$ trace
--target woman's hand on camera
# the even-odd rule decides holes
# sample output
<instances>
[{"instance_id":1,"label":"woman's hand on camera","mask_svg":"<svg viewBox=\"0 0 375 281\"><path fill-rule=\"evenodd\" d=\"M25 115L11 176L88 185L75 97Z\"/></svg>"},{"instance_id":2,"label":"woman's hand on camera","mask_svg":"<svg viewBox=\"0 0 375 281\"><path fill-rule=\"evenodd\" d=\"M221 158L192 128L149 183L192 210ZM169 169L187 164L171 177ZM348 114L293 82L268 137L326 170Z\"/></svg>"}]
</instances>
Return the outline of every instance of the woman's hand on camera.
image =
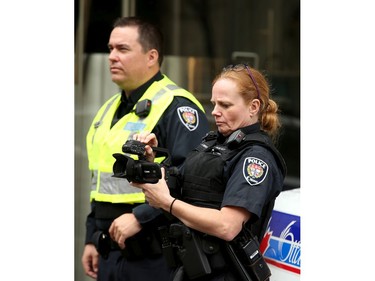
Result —
<instances>
[{"instance_id":1,"label":"woman's hand on camera","mask_svg":"<svg viewBox=\"0 0 375 281\"><path fill-rule=\"evenodd\" d=\"M146 199L150 206L163 209L167 211L170 205L174 198L170 195L169 189L167 184L165 180L165 168L163 167L161 168L162 174L162 179L160 179L157 183L153 184L145 183L139 183L131 182L131 185L138 188L142 189L145 195Z\"/></svg>"},{"instance_id":2,"label":"woman's hand on camera","mask_svg":"<svg viewBox=\"0 0 375 281\"><path fill-rule=\"evenodd\" d=\"M145 156L148 162L153 162L156 154L153 150L152 147L156 147L158 146L158 142L155 134L154 133L146 132L142 132L133 135L133 140L136 140L146 144L145 149Z\"/></svg>"}]
</instances>

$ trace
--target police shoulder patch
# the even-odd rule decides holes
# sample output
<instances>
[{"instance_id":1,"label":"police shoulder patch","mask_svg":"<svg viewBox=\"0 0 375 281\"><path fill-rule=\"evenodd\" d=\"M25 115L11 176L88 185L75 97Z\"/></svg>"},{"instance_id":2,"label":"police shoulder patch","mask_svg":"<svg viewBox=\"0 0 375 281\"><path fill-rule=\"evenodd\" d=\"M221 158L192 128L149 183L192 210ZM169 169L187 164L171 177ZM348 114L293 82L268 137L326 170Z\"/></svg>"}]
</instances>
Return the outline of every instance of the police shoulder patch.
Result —
<instances>
[{"instance_id":1,"label":"police shoulder patch","mask_svg":"<svg viewBox=\"0 0 375 281\"><path fill-rule=\"evenodd\" d=\"M188 106L185 106L177 108L177 112L180 119L180 120L185 127L191 131L194 131L198 126L199 122L199 118L197 110Z\"/></svg>"},{"instance_id":2,"label":"police shoulder patch","mask_svg":"<svg viewBox=\"0 0 375 281\"><path fill-rule=\"evenodd\" d=\"M254 157L248 157L244 160L243 167L243 173L244 177L249 184L253 186L259 184L264 181L267 175L269 169L268 164L264 161L258 158Z\"/></svg>"}]
</instances>

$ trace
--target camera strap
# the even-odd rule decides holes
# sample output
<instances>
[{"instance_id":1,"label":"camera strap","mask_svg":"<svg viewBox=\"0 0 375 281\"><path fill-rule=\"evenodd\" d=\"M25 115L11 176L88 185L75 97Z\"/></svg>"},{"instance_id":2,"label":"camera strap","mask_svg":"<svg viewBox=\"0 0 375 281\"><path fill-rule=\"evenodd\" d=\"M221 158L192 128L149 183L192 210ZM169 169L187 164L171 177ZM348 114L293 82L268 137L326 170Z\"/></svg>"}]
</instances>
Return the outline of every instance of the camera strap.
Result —
<instances>
[{"instance_id":1,"label":"camera strap","mask_svg":"<svg viewBox=\"0 0 375 281\"><path fill-rule=\"evenodd\" d=\"M171 165L171 157L168 149L159 147L152 147L153 151L157 152L156 153L155 157L167 157L160 163L168 167Z\"/></svg>"}]
</instances>

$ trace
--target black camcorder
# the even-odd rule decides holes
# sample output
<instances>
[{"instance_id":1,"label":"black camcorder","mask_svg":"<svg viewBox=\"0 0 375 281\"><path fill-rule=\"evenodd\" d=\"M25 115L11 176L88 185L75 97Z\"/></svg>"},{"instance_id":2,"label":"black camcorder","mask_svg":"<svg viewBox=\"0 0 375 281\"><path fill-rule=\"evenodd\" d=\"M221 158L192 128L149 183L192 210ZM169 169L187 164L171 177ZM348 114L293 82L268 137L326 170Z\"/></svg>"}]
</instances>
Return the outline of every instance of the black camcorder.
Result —
<instances>
[{"instance_id":1,"label":"black camcorder","mask_svg":"<svg viewBox=\"0 0 375 281\"><path fill-rule=\"evenodd\" d=\"M162 176L161 168L163 164L155 163L150 162L146 160L145 154L145 144L135 140L129 140L122 146L122 150L125 154L117 153L113 154L113 156L116 160L113 166L113 177L122 178L126 178L129 182L148 183L157 183ZM158 153L163 153L168 156L162 163L169 161L169 154L168 150L161 148L155 147L151 148ZM136 160L126 154L130 154L137 155L139 160Z\"/></svg>"}]
</instances>

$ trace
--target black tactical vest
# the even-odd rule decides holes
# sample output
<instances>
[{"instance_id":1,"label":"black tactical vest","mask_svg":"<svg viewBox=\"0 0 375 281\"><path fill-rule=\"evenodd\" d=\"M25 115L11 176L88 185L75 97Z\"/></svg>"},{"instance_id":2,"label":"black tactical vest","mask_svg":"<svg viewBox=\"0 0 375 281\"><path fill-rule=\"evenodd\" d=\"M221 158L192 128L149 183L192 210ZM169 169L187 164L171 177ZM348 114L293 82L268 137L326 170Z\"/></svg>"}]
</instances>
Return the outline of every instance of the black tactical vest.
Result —
<instances>
[{"instance_id":1,"label":"black tactical vest","mask_svg":"<svg viewBox=\"0 0 375 281\"><path fill-rule=\"evenodd\" d=\"M244 134L240 129L231 135L223 144L217 142L218 135L213 132L208 133L201 144L191 152L185 161L184 168L183 184L181 190L182 200L197 206L219 209L223 200L226 184L228 180L224 174L224 166L227 161L231 159L240 151L249 146L258 145L265 147L272 152L285 178L286 170L286 165L284 160L280 153L274 146L271 140L265 133L261 132L249 134ZM253 234L262 237L265 226L265 220L268 220L274 205L274 199L267 203L263 210L262 217L258 220L257 224L252 226Z\"/></svg>"}]
</instances>

